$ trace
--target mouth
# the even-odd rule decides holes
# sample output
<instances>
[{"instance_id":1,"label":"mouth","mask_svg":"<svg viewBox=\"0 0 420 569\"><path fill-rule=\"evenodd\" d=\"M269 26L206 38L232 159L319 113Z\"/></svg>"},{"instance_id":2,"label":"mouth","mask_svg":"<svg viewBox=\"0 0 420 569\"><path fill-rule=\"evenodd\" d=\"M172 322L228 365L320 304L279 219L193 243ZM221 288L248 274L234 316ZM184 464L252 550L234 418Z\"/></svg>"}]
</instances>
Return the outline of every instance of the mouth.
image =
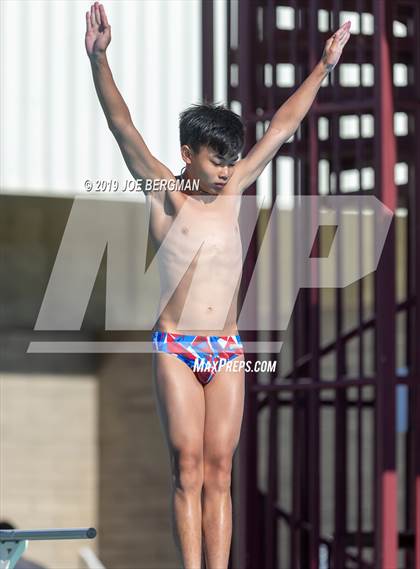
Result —
<instances>
[{"instance_id":1,"label":"mouth","mask_svg":"<svg viewBox=\"0 0 420 569\"><path fill-rule=\"evenodd\" d=\"M220 189L221 188L222 188L227 184L225 183L215 183L214 186Z\"/></svg>"}]
</instances>

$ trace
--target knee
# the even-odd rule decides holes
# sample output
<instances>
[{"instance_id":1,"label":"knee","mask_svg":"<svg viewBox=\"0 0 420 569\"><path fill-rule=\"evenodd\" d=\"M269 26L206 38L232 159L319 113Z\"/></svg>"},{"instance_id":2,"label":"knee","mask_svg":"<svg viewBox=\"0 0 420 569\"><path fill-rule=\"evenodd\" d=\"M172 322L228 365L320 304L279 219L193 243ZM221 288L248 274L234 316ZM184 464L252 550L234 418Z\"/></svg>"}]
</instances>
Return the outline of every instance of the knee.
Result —
<instances>
[{"instance_id":1,"label":"knee","mask_svg":"<svg viewBox=\"0 0 420 569\"><path fill-rule=\"evenodd\" d=\"M206 458L204 462L204 489L222 492L229 490L231 485L232 455L219 455Z\"/></svg>"},{"instance_id":2,"label":"knee","mask_svg":"<svg viewBox=\"0 0 420 569\"><path fill-rule=\"evenodd\" d=\"M173 481L175 488L184 492L201 492L203 481L203 459L199 452L198 452L185 449L176 451L173 456L173 465L172 469L173 475Z\"/></svg>"}]
</instances>

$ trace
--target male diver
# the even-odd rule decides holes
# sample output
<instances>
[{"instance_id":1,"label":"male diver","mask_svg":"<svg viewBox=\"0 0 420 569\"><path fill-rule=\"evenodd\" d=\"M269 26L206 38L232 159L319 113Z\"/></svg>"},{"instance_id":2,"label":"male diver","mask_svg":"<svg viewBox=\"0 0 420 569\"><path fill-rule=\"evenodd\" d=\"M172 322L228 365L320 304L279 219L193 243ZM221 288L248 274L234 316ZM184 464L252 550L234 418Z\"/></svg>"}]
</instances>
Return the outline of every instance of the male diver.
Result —
<instances>
[{"instance_id":1,"label":"male diver","mask_svg":"<svg viewBox=\"0 0 420 569\"><path fill-rule=\"evenodd\" d=\"M185 167L181 180L199 180L198 191L181 186L179 191L168 190L144 192L151 205L150 232L159 254L162 302L160 314L153 330L153 354L154 384L159 413L171 457L172 479L172 508L174 537L184 569L200 569L203 549L208 569L227 569L232 532L231 473L233 455L239 441L244 401L244 370L240 366L214 365L223 362L244 361L243 347L238 333L236 306L238 287L232 286L232 275L239 275L242 267L242 250L238 219L241 193L254 182L281 147L294 133L310 108L324 78L335 67L350 36L350 22L346 22L327 41L321 58L307 78L275 113L265 133L246 155L239 159L244 143L244 127L240 117L222 105L204 104L190 106L180 114L180 151ZM96 91L110 129L116 140L129 170L135 179L176 181L177 177L151 153L141 135L134 125L128 108L116 86L107 59L106 50L111 40L111 29L103 5L95 2L86 14L85 46L90 60ZM194 240L202 234L203 227L210 243L189 263ZM197 371L197 361L211 363L210 369ZM182 213L182 220L173 225L174 219ZM188 315L182 310L188 298ZM164 239L171 228L170 239Z\"/></svg>"}]
</instances>

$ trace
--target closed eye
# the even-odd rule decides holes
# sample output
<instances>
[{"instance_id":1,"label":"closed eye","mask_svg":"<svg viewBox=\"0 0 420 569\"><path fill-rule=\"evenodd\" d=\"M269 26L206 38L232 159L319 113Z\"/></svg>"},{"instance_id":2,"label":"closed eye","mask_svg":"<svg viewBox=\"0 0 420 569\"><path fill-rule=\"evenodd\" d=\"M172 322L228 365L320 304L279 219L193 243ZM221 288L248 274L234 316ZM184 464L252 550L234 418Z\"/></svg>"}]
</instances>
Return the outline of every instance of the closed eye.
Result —
<instances>
[{"instance_id":1,"label":"closed eye","mask_svg":"<svg viewBox=\"0 0 420 569\"><path fill-rule=\"evenodd\" d=\"M233 167L236 163L236 160L235 162L227 163L226 165L229 167ZM217 166L224 166L225 164L223 163L218 163L213 161L213 164Z\"/></svg>"}]
</instances>

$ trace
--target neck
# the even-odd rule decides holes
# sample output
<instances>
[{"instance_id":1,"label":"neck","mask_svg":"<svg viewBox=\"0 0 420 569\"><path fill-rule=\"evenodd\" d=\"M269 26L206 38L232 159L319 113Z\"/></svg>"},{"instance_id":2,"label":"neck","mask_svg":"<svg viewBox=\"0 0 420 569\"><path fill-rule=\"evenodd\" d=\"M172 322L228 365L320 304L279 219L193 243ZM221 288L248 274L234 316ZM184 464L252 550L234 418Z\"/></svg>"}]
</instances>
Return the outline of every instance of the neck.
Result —
<instances>
[{"instance_id":1,"label":"neck","mask_svg":"<svg viewBox=\"0 0 420 569\"><path fill-rule=\"evenodd\" d=\"M201 182L199 182L199 186L198 190L191 189L182 187L182 192L190 196L196 197L203 196L218 196L217 192L213 190L207 190L202 187ZM194 179L191 174L185 166L181 171L180 175L182 180L188 180L192 183Z\"/></svg>"}]
</instances>

